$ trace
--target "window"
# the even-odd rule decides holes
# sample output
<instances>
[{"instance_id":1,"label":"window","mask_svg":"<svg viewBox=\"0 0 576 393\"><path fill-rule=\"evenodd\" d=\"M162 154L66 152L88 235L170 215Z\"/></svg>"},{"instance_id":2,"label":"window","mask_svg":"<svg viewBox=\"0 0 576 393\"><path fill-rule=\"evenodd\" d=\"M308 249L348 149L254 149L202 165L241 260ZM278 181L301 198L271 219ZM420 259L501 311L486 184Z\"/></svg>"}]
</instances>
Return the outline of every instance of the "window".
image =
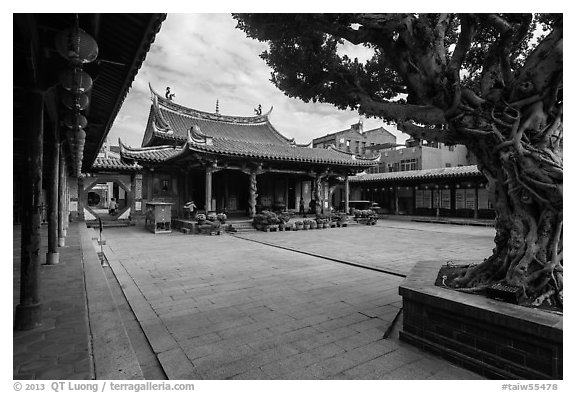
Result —
<instances>
[{"instance_id":1,"label":"window","mask_svg":"<svg viewBox=\"0 0 576 393\"><path fill-rule=\"evenodd\" d=\"M350 151L350 144L351 140L346 140L346 150L349 151Z\"/></svg>"},{"instance_id":2,"label":"window","mask_svg":"<svg viewBox=\"0 0 576 393\"><path fill-rule=\"evenodd\" d=\"M414 158L413 159L409 159L401 160L400 163L400 171L404 171L417 170L418 168L418 160Z\"/></svg>"},{"instance_id":3,"label":"window","mask_svg":"<svg viewBox=\"0 0 576 393\"><path fill-rule=\"evenodd\" d=\"M452 164L450 163L445 163L445 167L448 167L446 168L451 167L452 167Z\"/></svg>"},{"instance_id":4,"label":"window","mask_svg":"<svg viewBox=\"0 0 576 393\"><path fill-rule=\"evenodd\" d=\"M359 141L355 141L355 146L356 144L355 149L356 153L360 153L360 143Z\"/></svg>"},{"instance_id":5,"label":"window","mask_svg":"<svg viewBox=\"0 0 576 393\"><path fill-rule=\"evenodd\" d=\"M365 154L366 152L366 142L362 142L362 153Z\"/></svg>"}]
</instances>

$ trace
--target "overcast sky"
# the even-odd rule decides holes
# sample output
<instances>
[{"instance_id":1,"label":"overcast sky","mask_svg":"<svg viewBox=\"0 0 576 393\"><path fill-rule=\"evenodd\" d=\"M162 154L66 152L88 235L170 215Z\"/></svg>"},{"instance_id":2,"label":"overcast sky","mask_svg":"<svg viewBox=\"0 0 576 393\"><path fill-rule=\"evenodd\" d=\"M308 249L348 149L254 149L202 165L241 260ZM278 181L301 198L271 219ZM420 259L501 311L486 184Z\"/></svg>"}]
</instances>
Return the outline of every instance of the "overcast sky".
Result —
<instances>
[{"instance_id":1,"label":"overcast sky","mask_svg":"<svg viewBox=\"0 0 576 393\"><path fill-rule=\"evenodd\" d=\"M314 138L345 129L360 119L358 113L351 111L342 111L329 104L314 104L287 97L269 81L271 70L259 56L268 45L246 37L245 33L235 28L236 22L230 14L168 14L137 76L109 134L110 142L116 146L119 137L126 144L134 147L141 145L151 102L148 83L160 94L164 94L167 85L176 96L174 101L184 106L213 113L218 99L220 113L224 115L254 116L254 108L261 104L264 114L273 106L270 122L286 137L295 138L297 143L308 143ZM365 130L383 126L397 136L399 142L404 142L407 136L379 120L362 118ZM355 47L351 44L344 49L346 53L362 60L369 55L364 47Z\"/></svg>"}]
</instances>

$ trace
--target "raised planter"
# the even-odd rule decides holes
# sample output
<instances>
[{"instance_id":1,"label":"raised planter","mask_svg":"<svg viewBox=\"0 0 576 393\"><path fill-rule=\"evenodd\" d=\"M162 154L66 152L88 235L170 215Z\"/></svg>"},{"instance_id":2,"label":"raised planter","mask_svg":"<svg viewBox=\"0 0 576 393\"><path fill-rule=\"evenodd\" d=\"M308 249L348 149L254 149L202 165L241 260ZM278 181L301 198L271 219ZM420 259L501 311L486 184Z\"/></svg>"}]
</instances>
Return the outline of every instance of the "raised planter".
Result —
<instances>
[{"instance_id":1,"label":"raised planter","mask_svg":"<svg viewBox=\"0 0 576 393\"><path fill-rule=\"evenodd\" d=\"M502 302L477 295L463 293L433 285L443 261L424 261L417 264L399 288L399 292L403 299L404 316L400 339L423 349L437 354L461 366L465 367L491 379L562 379L563 355L563 316L553 313Z\"/></svg>"}]
</instances>

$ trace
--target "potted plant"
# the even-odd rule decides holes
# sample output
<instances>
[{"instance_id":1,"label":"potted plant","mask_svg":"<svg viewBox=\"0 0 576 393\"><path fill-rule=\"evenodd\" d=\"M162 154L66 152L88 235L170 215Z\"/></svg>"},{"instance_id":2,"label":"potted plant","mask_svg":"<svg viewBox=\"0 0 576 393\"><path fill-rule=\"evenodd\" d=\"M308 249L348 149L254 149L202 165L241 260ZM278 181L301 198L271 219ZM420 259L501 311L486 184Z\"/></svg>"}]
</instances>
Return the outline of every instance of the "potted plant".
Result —
<instances>
[{"instance_id":1,"label":"potted plant","mask_svg":"<svg viewBox=\"0 0 576 393\"><path fill-rule=\"evenodd\" d=\"M197 213L199 214L196 214L195 218L198 224L204 224L206 220L206 215L202 213Z\"/></svg>"},{"instance_id":2,"label":"potted plant","mask_svg":"<svg viewBox=\"0 0 576 393\"><path fill-rule=\"evenodd\" d=\"M295 230L301 230L303 229L303 225L304 225L302 221L295 221Z\"/></svg>"},{"instance_id":3,"label":"potted plant","mask_svg":"<svg viewBox=\"0 0 576 393\"><path fill-rule=\"evenodd\" d=\"M310 229L311 227L311 225L313 221L308 219L307 219L303 221L303 229L306 230Z\"/></svg>"},{"instance_id":4,"label":"potted plant","mask_svg":"<svg viewBox=\"0 0 576 393\"><path fill-rule=\"evenodd\" d=\"M224 213L218 213L216 216L217 219L220 223L225 224L227 219L227 215Z\"/></svg>"}]
</instances>

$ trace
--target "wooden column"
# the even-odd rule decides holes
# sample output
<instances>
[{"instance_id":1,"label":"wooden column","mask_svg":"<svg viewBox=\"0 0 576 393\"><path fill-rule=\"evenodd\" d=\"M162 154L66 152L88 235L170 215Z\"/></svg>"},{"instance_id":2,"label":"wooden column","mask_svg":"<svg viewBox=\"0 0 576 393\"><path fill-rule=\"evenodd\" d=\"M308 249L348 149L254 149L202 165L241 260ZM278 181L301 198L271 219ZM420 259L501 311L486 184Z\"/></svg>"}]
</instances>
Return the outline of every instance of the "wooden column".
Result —
<instances>
[{"instance_id":1,"label":"wooden column","mask_svg":"<svg viewBox=\"0 0 576 393\"><path fill-rule=\"evenodd\" d=\"M257 193L257 177L256 179L257 174L256 171L254 171L250 173L249 178L249 217L252 218L255 216L256 212L256 202L258 194Z\"/></svg>"},{"instance_id":2,"label":"wooden column","mask_svg":"<svg viewBox=\"0 0 576 393\"><path fill-rule=\"evenodd\" d=\"M57 131L57 126L54 127L52 139L49 145L51 153L49 157L50 161L50 169L48 175L47 193L48 211L48 248L46 256L46 264L49 265L59 264L58 239L59 215L59 183L60 175L59 171L60 157L60 145L58 141Z\"/></svg>"},{"instance_id":3,"label":"wooden column","mask_svg":"<svg viewBox=\"0 0 576 393\"><path fill-rule=\"evenodd\" d=\"M478 217L478 185L476 184L474 184L475 190L475 196L474 213L474 219L477 219Z\"/></svg>"},{"instance_id":4,"label":"wooden column","mask_svg":"<svg viewBox=\"0 0 576 393\"><path fill-rule=\"evenodd\" d=\"M349 184L349 178L347 175L345 178L345 190L344 194L345 200L345 213L348 214L349 214L349 195L350 191Z\"/></svg>"},{"instance_id":5,"label":"wooden column","mask_svg":"<svg viewBox=\"0 0 576 393\"><path fill-rule=\"evenodd\" d=\"M14 329L19 330L25 330L42 326L42 313L39 295L38 274L40 259L40 247L41 243L40 232L42 209L40 199L42 187L43 141L43 97L41 93L28 93L27 103L31 113L28 130L28 165L27 169L28 179L24 182L21 253L20 303L16 306Z\"/></svg>"},{"instance_id":6,"label":"wooden column","mask_svg":"<svg viewBox=\"0 0 576 393\"><path fill-rule=\"evenodd\" d=\"M394 204L395 214L398 215L399 215L399 200L398 196L399 188L400 187L396 186L394 188Z\"/></svg>"},{"instance_id":7,"label":"wooden column","mask_svg":"<svg viewBox=\"0 0 576 393\"><path fill-rule=\"evenodd\" d=\"M133 172L130 176L131 185L130 186L130 193L129 197L130 209L130 217L131 221L136 215L136 177L137 173Z\"/></svg>"},{"instance_id":8,"label":"wooden column","mask_svg":"<svg viewBox=\"0 0 576 393\"><path fill-rule=\"evenodd\" d=\"M206 214L210 211L212 210L211 202L212 198L212 168L208 166L207 168L206 166L205 185L205 206Z\"/></svg>"},{"instance_id":9,"label":"wooden column","mask_svg":"<svg viewBox=\"0 0 576 393\"><path fill-rule=\"evenodd\" d=\"M58 201L58 247L64 247L65 245L66 231L68 218L67 217L69 201L67 186L67 182L63 144L60 145L59 170L59 178Z\"/></svg>"}]
</instances>

